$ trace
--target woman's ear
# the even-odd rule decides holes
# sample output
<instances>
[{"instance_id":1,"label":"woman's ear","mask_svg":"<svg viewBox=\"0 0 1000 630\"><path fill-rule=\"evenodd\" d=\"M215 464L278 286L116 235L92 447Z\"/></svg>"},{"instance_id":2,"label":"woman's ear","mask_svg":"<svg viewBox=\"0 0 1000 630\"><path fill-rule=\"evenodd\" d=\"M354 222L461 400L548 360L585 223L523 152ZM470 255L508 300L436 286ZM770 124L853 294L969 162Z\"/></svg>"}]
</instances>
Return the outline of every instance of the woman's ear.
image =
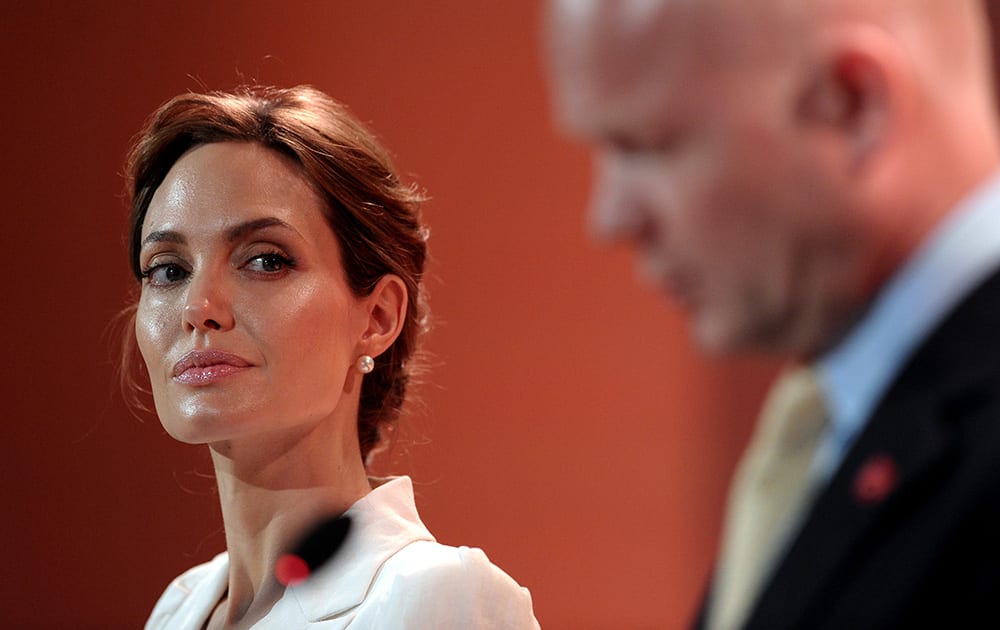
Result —
<instances>
[{"instance_id":1,"label":"woman's ear","mask_svg":"<svg viewBox=\"0 0 1000 630\"><path fill-rule=\"evenodd\" d=\"M405 284L397 275L387 274L380 279L371 293L362 300L369 320L361 340L362 353L375 357L386 351L401 333L406 317L408 297L408 292Z\"/></svg>"}]
</instances>

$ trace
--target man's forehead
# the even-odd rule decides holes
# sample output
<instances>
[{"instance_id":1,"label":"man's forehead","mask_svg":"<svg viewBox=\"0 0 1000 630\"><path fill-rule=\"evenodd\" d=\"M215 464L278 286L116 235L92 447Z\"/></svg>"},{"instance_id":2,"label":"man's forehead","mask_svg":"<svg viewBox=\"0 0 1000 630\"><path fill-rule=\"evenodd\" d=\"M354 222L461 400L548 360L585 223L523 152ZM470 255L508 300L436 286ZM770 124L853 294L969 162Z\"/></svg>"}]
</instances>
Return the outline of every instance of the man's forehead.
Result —
<instances>
[{"instance_id":1,"label":"man's forehead","mask_svg":"<svg viewBox=\"0 0 1000 630\"><path fill-rule=\"evenodd\" d=\"M549 44L565 56L590 64L602 62L619 65L624 68L671 59L686 56L714 64L773 46L789 28L802 27L801 17L811 11L800 4L803 0L757 0L747 3L730 0L552 0L549 13ZM828 3L834 0L808 0L807 4L819 2Z\"/></svg>"},{"instance_id":2,"label":"man's forehead","mask_svg":"<svg viewBox=\"0 0 1000 630\"><path fill-rule=\"evenodd\" d=\"M643 24L660 15L667 10L691 5L699 0L618 0L614 1L602 0L552 0L550 7L560 20L581 23L588 23L613 21L623 24Z\"/></svg>"},{"instance_id":3,"label":"man's forehead","mask_svg":"<svg viewBox=\"0 0 1000 630\"><path fill-rule=\"evenodd\" d=\"M682 36L688 28L679 9L684 6L689 6L694 0L625 0L609 2L605 0L557 0L551 4L550 28L554 45L584 55L604 58L615 57L618 51L625 55L644 52L651 52L674 39Z\"/></svg>"}]
</instances>

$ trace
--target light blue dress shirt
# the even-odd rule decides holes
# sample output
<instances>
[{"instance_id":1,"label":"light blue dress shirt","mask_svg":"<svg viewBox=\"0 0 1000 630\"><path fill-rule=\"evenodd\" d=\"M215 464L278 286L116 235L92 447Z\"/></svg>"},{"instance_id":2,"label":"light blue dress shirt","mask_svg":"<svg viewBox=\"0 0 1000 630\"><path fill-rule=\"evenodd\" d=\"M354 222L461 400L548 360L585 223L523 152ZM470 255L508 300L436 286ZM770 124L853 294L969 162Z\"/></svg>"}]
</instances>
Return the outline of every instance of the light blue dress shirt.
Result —
<instances>
[{"instance_id":1,"label":"light blue dress shirt","mask_svg":"<svg viewBox=\"0 0 1000 630\"><path fill-rule=\"evenodd\" d=\"M884 287L867 313L842 342L817 362L816 367L831 421L821 442L812 466L813 480L817 485L825 485L836 471L850 446L864 428L875 408L913 353L951 311L1000 265L1000 174L971 193L934 230L914 255Z\"/></svg>"}]
</instances>

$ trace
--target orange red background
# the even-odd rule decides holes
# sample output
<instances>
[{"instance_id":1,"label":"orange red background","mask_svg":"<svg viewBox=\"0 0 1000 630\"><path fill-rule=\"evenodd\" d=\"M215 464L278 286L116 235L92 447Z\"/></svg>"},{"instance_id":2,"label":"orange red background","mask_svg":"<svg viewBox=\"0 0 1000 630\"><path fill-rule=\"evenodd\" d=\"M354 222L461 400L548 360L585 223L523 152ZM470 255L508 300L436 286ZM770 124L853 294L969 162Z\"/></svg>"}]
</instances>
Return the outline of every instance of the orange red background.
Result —
<instances>
[{"instance_id":1,"label":"orange red background","mask_svg":"<svg viewBox=\"0 0 1000 630\"><path fill-rule=\"evenodd\" d=\"M590 176L588 155L553 132L539 48L539 6L534 2L235 2L81 3L68 1L6 7L0 48L3 71L3 256L2 467L4 502L0 626L23 628L138 628L162 589L179 571L216 554L224 545L207 451L174 443L153 419L137 420L126 410L117 388L109 322L122 309L132 284L126 262L122 166L131 138L157 104L182 91L233 87L243 82L315 85L349 105L390 147L405 178L419 182L432 197L424 212L432 231L429 287L436 325L426 342L433 364L394 449L379 461L375 472L413 475L424 520L442 542L478 546L533 593L537 615L544 628L675 628L688 622L712 565L726 483L774 365L705 359L690 345L683 317L635 281L627 252L601 250L589 242L582 222Z\"/></svg>"}]
</instances>

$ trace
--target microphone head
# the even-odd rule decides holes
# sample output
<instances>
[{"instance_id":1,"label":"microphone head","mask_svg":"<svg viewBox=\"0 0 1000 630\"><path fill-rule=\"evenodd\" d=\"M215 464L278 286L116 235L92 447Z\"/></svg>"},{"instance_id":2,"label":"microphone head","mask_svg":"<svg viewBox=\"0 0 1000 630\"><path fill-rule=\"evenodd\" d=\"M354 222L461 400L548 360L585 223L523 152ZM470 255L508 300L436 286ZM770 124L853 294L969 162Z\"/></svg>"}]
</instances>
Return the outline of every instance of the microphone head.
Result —
<instances>
[{"instance_id":1,"label":"microphone head","mask_svg":"<svg viewBox=\"0 0 1000 630\"><path fill-rule=\"evenodd\" d=\"M351 529L351 520L349 516L342 515L322 521L306 534L292 551L281 556L275 566L275 576L283 586L294 586L305 581L317 570L334 556L342 547Z\"/></svg>"}]
</instances>

